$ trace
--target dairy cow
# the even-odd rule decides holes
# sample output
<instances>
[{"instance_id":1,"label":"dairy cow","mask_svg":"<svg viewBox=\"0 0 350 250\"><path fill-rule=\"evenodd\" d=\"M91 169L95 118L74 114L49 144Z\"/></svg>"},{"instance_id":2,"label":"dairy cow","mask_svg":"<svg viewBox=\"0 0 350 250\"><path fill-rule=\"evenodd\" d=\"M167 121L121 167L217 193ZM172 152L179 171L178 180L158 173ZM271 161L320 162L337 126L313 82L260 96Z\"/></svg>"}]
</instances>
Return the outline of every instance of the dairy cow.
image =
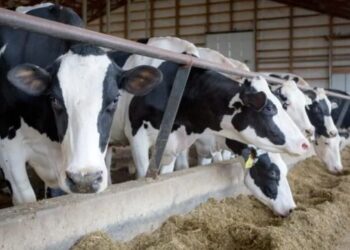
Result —
<instances>
[{"instance_id":1,"label":"dairy cow","mask_svg":"<svg viewBox=\"0 0 350 250\"><path fill-rule=\"evenodd\" d=\"M246 166L244 180L245 185L258 200L273 210L275 214L282 216L286 216L290 214L296 206L292 194L287 177L288 169L280 154L266 152L255 147L246 145L236 141L222 138L220 138L221 140L225 140L226 149L228 149L243 159L242 165ZM253 162L249 163L248 162L253 159ZM247 164L252 164L248 166Z\"/></svg>"},{"instance_id":2,"label":"dairy cow","mask_svg":"<svg viewBox=\"0 0 350 250\"><path fill-rule=\"evenodd\" d=\"M333 121L331 114L332 109L331 104L323 88L317 88L317 87L311 90L300 89L304 93L308 100L307 101L308 105L306 106L306 110L309 118L312 124L315 128L316 135L322 135L329 138L337 136L337 129ZM293 80L294 82L303 86L309 86L305 80L299 76L293 74L285 73L264 73L270 76L286 80Z\"/></svg>"},{"instance_id":3,"label":"dairy cow","mask_svg":"<svg viewBox=\"0 0 350 250\"><path fill-rule=\"evenodd\" d=\"M2 52L0 65L1 69L0 96L0 164L4 171L5 177L11 183L14 204L35 201L36 198L27 176L25 166L28 161L47 185L54 188L58 187L66 192L87 193L103 191L107 185L107 172L104 160L111 125L114 112L117 106L120 88L135 94L144 94L153 86L159 83L161 79L161 73L155 68L148 66L143 66L128 70L123 70L116 65L105 51L95 46L82 44L73 44L62 40L2 26L0 30L0 41ZM71 20L76 20L77 16L74 12L63 7L54 4L27 12L45 18L71 24Z\"/></svg>"},{"instance_id":4,"label":"dairy cow","mask_svg":"<svg viewBox=\"0 0 350 250\"><path fill-rule=\"evenodd\" d=\"M162 173L173 171L175 159L178 154L189 147L200 135L213 134L248 143L254 143L260 147L276 152L288 152L294 154L301 154L309 148L309 143L282 108L276 97L272 95L265 80L259 77L240 83L216 72L193 67L191 71L162 162ZM162 72L164 77L161 84L144 97L134 97L127 95L123 95L115 116L115 121L112 132L112 138L116 140L125 137L129 140L139 177L145 175L149 164L149 148L155 143L165 106L179 65L169 62L136 55L130 55L122 68L126 69L145 64L155 66ZM172 50L177 52L198 55L196 47L188 42L180 39L179 38L150 38L147 44L151 46Z\"/></svg>"},{"instance_id":5,"label":"dairy cow","mask_svg":"<svg viewBox=\"0 0 350 250\"><path fill-rule=\"evenodd\" d=\"M331 97L327 97L323 88L315 88L311 90L302 90L308 101L308 105L306 106L306 110L312 124L315 128L315 139L313 142L313 147L317 156L320 158L330 172L335 173L341 172L343 168L341 161L340 150L340 142L342 141L332 118L333 114L331 101ZM309 87L308 83L301 77L293 74L285 73L269 73L270 76L288 80L292 80L301 85Z\"/></svg>"}]
</instances>

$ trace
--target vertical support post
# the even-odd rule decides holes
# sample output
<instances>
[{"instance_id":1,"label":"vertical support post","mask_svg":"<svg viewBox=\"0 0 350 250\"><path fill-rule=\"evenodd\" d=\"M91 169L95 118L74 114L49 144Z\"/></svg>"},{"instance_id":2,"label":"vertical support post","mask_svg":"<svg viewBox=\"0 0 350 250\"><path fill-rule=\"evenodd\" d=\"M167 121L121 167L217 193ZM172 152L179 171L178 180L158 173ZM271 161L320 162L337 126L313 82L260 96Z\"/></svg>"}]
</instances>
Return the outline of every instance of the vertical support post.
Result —
<instances>
[{"instance_id":1,"label":"vertical support post","mask_svg":"<svg viewBox=\"0 0 350 250\"><path fill-rule=\"evenodd\" d=\"M109 34L110 34L110 21L111 23L110 17L111 7L110 0L106 0L106 33Z\"/></svg>"},{"instance_id":2,"label":"vertical support post","mask_svg":"<svg viewBox=\"0 0 350 250\"><path fill-rule=\"evenodd\" d=\"M145 0L144 2L145 6L145 37L150 37L149 26L150 28L150 5L149 0Z\"/></svg>"},{"instance_id":3,"label":"vertical support post","mask_svg":"<svg viewBox=\"0 0 350 250\"><path fill-rule=\"evenodd\" d=\"M127 25L128 23L127 28L127 37L130 37L131 35L131 0L127 0Z\"/></svg>"},{"instance_id":4,"label":"vertical support post","mask_svg":"<svg viewBox=\"0 0 350 250\"><path fill-rule=\"evenodd\" d=\"M289 72L293 72L293 44L294 26L293 28L294 24L293 20L294 16L294 9L295 8L291 7L289 9Z\"/></svg>"},{"instance_id":5,"label":"vertical support post","mask_svg":"<svg viewBox=\"0 0 350 250\"><path fill-rule=\"evenodd\" d=\"M175 0L175 36L179 37L180 35L179 27L180 19L180 0Z\"/></svg>"},{"instance_id":6,"label":"vertical support post","mask_svg":"<svg viewBox=\"0 0 350 250\"><path fill-rule=\"evenodd\" d=\"M233 31L234 29L234 19L233 21L234 13L233 15L234 7L234 0L230 0L229 4L230 6L230 30Z\"/></svg>"},{"instance_id":7,"label":"vertical support post","mask_svg":"<svg viewBox=\"0 0 350 250\"><path fill-rule=\"evenodd\" d=\"M127 1L124 6L124 38L126 38L127 40L128 36L128 1Z\"/></svg>"},{"instance_id":8,"label":"vertical support post","mask_svg":"<svg viewBox=\"0 0 350 250\"><path fill-rule=\"evenodd\" d=\"M99 32L103 33L104 29L103 27L104 25L103 20L103 16L102 15L99 19Z\"/></svg>"},{"instance_id":9,"label":"vertical support post","mask_svg":"<svg viewBox=\"0 0 350 250\"><path fill-rule=\"evenodd\" d=\"M82 3L82 17L85 27L87 26L87 0L83 0Z\"/></svg>"},{"instance_id":10,"label":"vertical support post","mask_svg":"<svg viewBox=\"0 0 350 250\"><path fill-rule=\"evenodd\" d=\"M205 4L206 8L206 31L207 33L210 32L210 0L206 0L206 6Z\"/></svg>"},{"instance_id":11,"label":"vertical support post","mask_svg":"<svg viewBox=\"0 0 350 250\"><path fill-rule=\"evenodd\" d=\"M333 62L333 16L330 16L329 19L329 37L328 41L329 45L328 52L328 73L329 83L328 87L331 88L332 88L332 80Z\"/></svg>"},{"instance_id":12,"label":"vertical support post","mask_svg":"<svg viewBox=\"0 0 350 250\"><path fill-rule=\"evenodd\" d=\"M257 25L257 4L258 6L257 0L254 0L254 47L255 63L255 71L259 71L259 69L258 55L257 46L258 48L257 39L257 32L258 34Z\"/></svg>"},{"instance_id":13,"label":"vertical support post","mask_svg":"<svg viewBox=\"0 0 350 250\"><path fill-rule=\"evenodd\" d=\"M150 0L150 37L153 37L154 35L154 0Z\"/></svg>"},{"instance_id":14,"label":"vertical support post","mask_svg":"<svg viewBox=\"0 0 350 250\"><path fill-rule=\"evenodd\" d=\"M181 100L187 81L189 75L191 70L191 66L180 66L177 71L173 86L165 109L160 127L159 133L156 140L155 149L154 154L151 159L147 174L148 177L156 178L160 170L162 157L167 144L168 139L172 129L175 119Z\"/></svg>"}]
</instances>

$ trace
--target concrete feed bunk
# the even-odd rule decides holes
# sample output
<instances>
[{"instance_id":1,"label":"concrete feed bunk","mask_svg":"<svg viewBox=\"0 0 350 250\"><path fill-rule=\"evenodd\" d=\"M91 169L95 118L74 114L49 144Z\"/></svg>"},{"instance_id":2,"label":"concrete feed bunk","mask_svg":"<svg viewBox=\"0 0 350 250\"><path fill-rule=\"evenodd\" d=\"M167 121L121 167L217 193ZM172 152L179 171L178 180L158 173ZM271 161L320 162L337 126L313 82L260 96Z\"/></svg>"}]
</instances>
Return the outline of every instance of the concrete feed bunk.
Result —
<instances>
[{"instance_id":1,"label":"concrete feed bunk","mask_svg":"<svg viewBox=\"0 0 350 250\"><path fill-rule=\"evenodd\" d=\"M86 236L74 246L72 250L107 249L348 249L349 235L346 235L350 228L350 148L346 148L342 154L345 171L340 177L328 173L316 157L310 158L300 163L291 172L289 176L295 199L298 207L289 217L284 219L274 216L270 210L251 197L243 196L236 198L226 198L220 201L212 199L198 207L187 215L181 216L174 216L168 219L161 227L150 234L143 234L126 243L114 242L104 233L99 232Z\"/></svg>"}]
</instances>

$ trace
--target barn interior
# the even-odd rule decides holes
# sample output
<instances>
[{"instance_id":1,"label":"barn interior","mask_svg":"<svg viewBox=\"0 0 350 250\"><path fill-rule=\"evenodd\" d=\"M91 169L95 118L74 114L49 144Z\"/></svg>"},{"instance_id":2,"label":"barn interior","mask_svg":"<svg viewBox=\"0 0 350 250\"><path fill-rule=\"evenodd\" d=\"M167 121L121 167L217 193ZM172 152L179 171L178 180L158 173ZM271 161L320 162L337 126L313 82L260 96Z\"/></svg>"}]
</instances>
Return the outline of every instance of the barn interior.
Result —
<instances>
[{"instance_id":1,"label":"barn interior","mask_svg":"<svg viewBox=\"0 0 350 250\"><path fill-rule=\"evenodd\" d=\"M350 222L348 218L350 213L350 193L346 191L350 172L350 150L346 147L342 153L342 160L345 171L338 175L330 174L314 156L306 161L290 162L298 165L289 178L298 208L287 218L276 217L269 209L247 194L242 178L244 171L238 160L212 164L219 168L198 167L196 151L191 148L189 161L192 168L161 176L157 180L137 179L129 146L112 144L113 157L110 171L113 185L101 194L87 195L69 195L47 200L45 186L28 164L27 171L39 202L13 206L10 189L2 175L0 199L0 242L4 242L2 249L118 249L299 249L350 249ZM177 37L188 41L199 47L210 48L247 65L252 72L287 72L300 76L312 87L340 90L350 95L350 1L341 0L179 0L56 0L51 2L72 8L82 19L89 30L134 41L152 37ZM13 10L20 6L32 6L43 2L34 0L0 0L0 7ZM22 237L23 243L17 243L21 239L10 234L17 231L22 225L28 236ZM73 220L76 225L70 228L69 223L59 222L55 214L62 214L65 221ZM44 232L51 229L56 224L60 225L44 237ZM93 207L97 210L96 214L86 210ZM282 235L292 233L288 240ZM90 222L87 218L93 218L94 222Z\"/></svg>"}]
</instances>

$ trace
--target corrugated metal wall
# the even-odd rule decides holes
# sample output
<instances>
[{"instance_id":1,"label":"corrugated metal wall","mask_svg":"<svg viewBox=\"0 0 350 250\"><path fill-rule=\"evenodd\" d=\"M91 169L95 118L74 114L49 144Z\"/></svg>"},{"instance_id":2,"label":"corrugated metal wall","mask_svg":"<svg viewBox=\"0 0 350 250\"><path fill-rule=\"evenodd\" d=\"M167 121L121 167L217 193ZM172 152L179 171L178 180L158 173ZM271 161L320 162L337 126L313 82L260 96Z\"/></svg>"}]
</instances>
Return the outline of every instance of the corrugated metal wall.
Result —
<instances>
[{"instance_id":1,"label":"corrugated metal wall","mask_svg":"<svg viewBox=\"0 0 350 250\"><path fill-rule=\"evenodd\" d=\"M350 39L345 37L330 42L326 38L332 34L341 35L350 35L350 20L342 19L295 7L289 6L266 0L156 0L148 2L141 1L132 1L131 5L118 9L111 14L111 35L135 39L153 36L178 36L205 47L206 33L216 32L227 32L249 30L255 30L256 50L256 71L270 71L293 72L306 78L311 84L326 87L329 83L329 63L332 59L332 68L343 66L350 67ZM89 23L89 28L99 31L105 30L105 18Z\"/></svg>"}]
</instances>

